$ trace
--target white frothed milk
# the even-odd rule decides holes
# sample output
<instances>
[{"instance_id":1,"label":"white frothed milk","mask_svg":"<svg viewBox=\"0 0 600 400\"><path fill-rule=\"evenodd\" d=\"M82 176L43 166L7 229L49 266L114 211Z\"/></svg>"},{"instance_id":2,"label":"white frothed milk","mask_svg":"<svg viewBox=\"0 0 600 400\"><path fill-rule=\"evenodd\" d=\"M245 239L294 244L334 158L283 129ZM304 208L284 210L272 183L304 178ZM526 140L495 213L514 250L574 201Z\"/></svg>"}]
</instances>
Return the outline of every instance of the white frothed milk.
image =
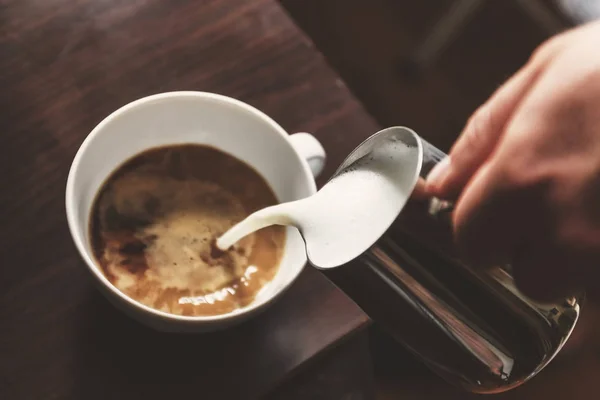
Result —
<instances>
[{"instance_id":1,"label":"white frothed milk","mask_svg":"<svg viewBox=\"0 0 600 400\"><path fill-rule=\"evenodd\" d=\"M221 249L226 249L248 234L270 225L292 225L299 229L306 243L308 257L312 264L320 268L333 268L356 258L374 244L393 222L408 200L418 178L419 150L418 146L410 147L400 140L392 138L379 144L367 154L339 173L314 195L308 198L263 209L251 215L231 229L218 239L217 244Z\"/></svg>"}]
</instances>

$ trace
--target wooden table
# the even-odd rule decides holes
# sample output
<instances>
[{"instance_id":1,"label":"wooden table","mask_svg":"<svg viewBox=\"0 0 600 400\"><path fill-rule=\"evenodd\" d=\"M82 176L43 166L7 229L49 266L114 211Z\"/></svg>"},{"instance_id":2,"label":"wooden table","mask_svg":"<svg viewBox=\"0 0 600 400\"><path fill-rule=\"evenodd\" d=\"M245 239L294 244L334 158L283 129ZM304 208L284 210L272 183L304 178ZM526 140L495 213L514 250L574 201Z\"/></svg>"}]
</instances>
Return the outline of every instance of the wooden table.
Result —
<instances>
[{"instance_id":1,"label":"wooden table","mask_svg":"<svg viewBox=\"0 0 600 400\"><path fill-rule=\"evenodd\" d=\"M127 102L154 93L175 90L199 90L217 92L244 100L269 114L289 131L313 131L329 152L328 176L348 151L376 129L376 124L370 119L312 45L273 0L45 0L0 0L0 260L0 399L130 399L199 398L255 398L271 390L324 350L341 344L367 325L369 319L352 301L315 270L307 269L289 292L265 314L237 328L216 334L184 336L157 333L141 326L119 313L95 290L70 240L64 212L64 187L70 163L84 137L104 117ZM302 380L307 394L308 388L305 367ZM333 398L331 393L324 397L308 395L304 398ZM284 384L277 393L286 393Z\"/></svg>"}]
</instances>

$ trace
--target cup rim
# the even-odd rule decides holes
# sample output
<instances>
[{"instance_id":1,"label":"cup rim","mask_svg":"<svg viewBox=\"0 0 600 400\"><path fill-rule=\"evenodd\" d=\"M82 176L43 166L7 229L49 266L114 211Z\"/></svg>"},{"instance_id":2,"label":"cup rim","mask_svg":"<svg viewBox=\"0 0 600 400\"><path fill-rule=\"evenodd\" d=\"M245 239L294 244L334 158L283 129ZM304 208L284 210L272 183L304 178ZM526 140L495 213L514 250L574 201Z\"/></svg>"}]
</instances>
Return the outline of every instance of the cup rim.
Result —
<instances>
[{"instance_id":1,"label":"cup rim","mask_svg":"<svg viewBox=\"0 0 600 400\"><path fill-rule=\"evenodd\" d=\"M109 123L136 108L144 106L150 103L177 98L212 100L234 106L257 117L285 139L288 144L293 147L289 139L289 135L281 126L265 113L246 103L231 97L215 93L198 91L173 91L150 95L137 99L122 106L108 115L93 128L80 145L70 167L66 185L65 198L66 215L70 233L74 243L87 268L98 281L113 294L117 296L129 306L146 314L151 314L164 320L183 323L199 323L218 322L241 317L267 305L290 287L303 270L304 266L300 268L291 279L272 294L260 301L253 301L248 305L225 314L206 316L186 316L168 313L151 307L135 300L119 290L109 281L86 250L84 242L76 227L78 222L72 211L75 207L75 191L74 182L81 160L88 149L94 137L98 135ZM310 192L315 193L317 189L316 184L307 161L294 151L297 159L300 163Z\"/></svg>"}]
</instances>

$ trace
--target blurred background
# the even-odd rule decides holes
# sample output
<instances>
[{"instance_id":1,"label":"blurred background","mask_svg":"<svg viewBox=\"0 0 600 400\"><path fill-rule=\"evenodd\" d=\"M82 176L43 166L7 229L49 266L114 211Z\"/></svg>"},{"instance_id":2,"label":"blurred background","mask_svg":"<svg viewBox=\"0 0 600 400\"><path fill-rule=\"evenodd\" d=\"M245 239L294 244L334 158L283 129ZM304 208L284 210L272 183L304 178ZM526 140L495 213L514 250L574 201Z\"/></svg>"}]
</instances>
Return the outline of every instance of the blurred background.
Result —
<instances>
[{"instance_id":1,"label":"blurred background","mask_svg":"<svg viewBox=\"0 0 600 400\"><path fill-rule=\"evenodd\" d=\"M383 125L406 124L443 149L448 149L472 111L486 99L501 83L527 61L532 51L547 38L569 27L593 18L600 12L597 1L581 0L317 0L280 0L299 25L310 37L370 113Z\"/></svg>"},{"instance_id":2,"label":"blurred background","mask_svg":"<svg viewBox=\"0 0 600 400\"><path fill-rule=\"evenodd\" d=\"M294 20L308 35L350 89L382 126L406 125L443 150L448 150L472 112L489 97L494 90L527 61L533 50L547 38L566 29L600 17L600 1L594 0L279 0ZM513 391L494 397L500 399L597 399L600 392L600 350L600 317L594 304L588 304L581 321L568 346L556 360L534 380ZM450 387L432 374L375 326L370 334L379 394L380 399L469 399L477 397ZM352 288L344 286L344 282L335 282L352 295ZM373 305L357 300L366 310Z\"/></svg>"}]
</instances>

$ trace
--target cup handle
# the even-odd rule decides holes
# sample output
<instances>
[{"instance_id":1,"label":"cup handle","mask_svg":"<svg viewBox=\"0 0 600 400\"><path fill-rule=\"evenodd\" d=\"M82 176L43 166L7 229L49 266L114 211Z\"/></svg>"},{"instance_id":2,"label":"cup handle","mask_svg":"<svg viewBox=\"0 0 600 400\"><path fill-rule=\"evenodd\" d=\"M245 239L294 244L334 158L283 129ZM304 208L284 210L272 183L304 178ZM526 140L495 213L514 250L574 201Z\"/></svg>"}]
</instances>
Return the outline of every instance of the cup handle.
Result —
<instances>
[{"instance_id":1,"label":"cup handle","mask_svg":"<svg viewBox=\"0 0 600 400\"><path fill-rule=\"evenodd\" d=\"M301 132L290 135L289 139L290 139L292 146L302 158L306 160L311 170L313 177L316 178L320 175L325 165L326 158L326 154L324 149L320 142L312 135L308 133Z\"/></svg>"}]
</instances>

